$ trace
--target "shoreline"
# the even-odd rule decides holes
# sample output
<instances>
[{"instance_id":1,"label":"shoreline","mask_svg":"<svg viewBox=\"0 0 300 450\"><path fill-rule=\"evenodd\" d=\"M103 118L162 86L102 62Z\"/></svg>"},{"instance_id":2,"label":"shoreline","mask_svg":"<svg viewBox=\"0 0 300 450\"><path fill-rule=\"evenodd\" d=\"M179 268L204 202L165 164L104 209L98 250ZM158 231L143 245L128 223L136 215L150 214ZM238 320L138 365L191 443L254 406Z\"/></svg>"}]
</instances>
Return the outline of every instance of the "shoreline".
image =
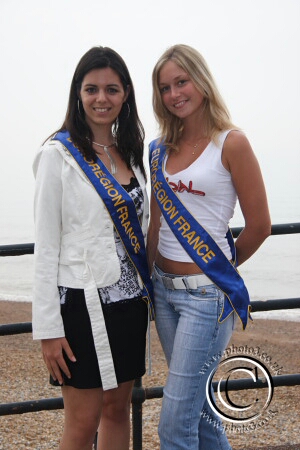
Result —
<instances>
[{"instance_id":1,"label":"shoreline","mask_svg":"<svg viewBox=\"0 0 300 450\"><path fill-rule=\"evenodd\" d=\"M0 403L34 400L61 396L60 389L50 386L48 382L48 374L42 359L39 341L33 341L31 333L19 335L2 336L0 348L1 368L1 382ZM246 331L242 331L239 323L227 348L232 353L238 354L241 349L246 353L252 348L259 349L260 355L264 355L264 362L267 356L271 373L271 363L277 368L277 375L292 374L300 373L300 361L298 357L300 323L281 320L257 319L249 323ZM254 450L278 447L285 449L293 445L300 449L300 439L298 429L298 422L300 398L300 386L293 387L276 387L269 410L277 413L264 426L250 432L230 432L226 434L234 450L250 449ZM63 421L63 410L57 410L0 417L0 448L8 450L17 448L39 450L57 449ZM143 403L143 450L159 450L157 428L161 403L161 399L151 399ZM164 356L157 336L154 323L151 323L152 374L143 376L142 383L144 387L164 386L167 374L167 369ZM27 322L31 322L31 302L22 302L0 301L0 324ZM247 391L238 391L233 398L240 401ZM276 375L274 368L272 375Z\"/></svg>"}]
</instances>

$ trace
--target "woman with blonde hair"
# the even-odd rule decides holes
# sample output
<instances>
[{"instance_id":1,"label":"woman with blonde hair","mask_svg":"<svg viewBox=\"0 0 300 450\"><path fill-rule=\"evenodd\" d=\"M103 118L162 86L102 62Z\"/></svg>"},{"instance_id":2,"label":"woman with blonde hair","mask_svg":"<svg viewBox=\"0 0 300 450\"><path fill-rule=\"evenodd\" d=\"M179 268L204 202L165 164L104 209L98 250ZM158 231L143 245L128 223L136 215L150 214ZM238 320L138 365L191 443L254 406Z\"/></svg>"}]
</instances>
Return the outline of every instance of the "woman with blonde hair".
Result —
<instances>
[{"instance_id":1,"label":"woman with blonde hair","mask_svg":"<svg viewBox=\"0 0 300 450\"><path fill-rule=\"evenodd\" d=\"M231 448L218 418L213 410L211 398L206 398L206 385L209 375L216 367L230 339L237 319L246 327L250 309L248 290L236 268L253 255L270 233L271 225L265 189L259 165L246 136L233 123L204 58L194 49L186 45L175 45L166 51L159 59L153 70L153 100L154 112L160 128L160 138L150 143L150 160L152 191L150 224L148 234L148 257L153 273L156 325L168 364L169 371L164 393L159 429L161 450L227 450ZM238 199L245 221L245 226L234 244L229 228L229 223Z\"/></svg>"}]
</instances>

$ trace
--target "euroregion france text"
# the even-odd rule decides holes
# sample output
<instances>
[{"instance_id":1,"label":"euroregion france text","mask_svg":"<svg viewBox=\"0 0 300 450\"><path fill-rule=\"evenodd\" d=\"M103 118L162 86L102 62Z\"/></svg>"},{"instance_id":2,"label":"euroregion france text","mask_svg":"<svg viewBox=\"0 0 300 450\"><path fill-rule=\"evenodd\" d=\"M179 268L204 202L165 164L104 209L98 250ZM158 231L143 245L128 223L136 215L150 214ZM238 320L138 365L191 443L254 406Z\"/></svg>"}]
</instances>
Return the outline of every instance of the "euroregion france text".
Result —
<instances>
[{"instance_id":1,"label":"euroregion france text","mask_svg":"<svg viewBox=\"0 0 300 450\"><path fill-rule=\"evenodd\" d=\"M167 212L174 225L181 234L184 239L186 239L188 244L193 247L193 248L206 264L217 255L209 248L208 244L204 242L195 230L191 230L191 226L187 220L181 215L176 207L168 196L166 192L162 187L163 183L157 180L156 173L158 169L158 160L160 152L159 147L152 152L151 167L151 177L152 187L158 201L162 206L163 210Z\"/></svg>"},{"instance_id":2,"label":"euroregion france text","mask_svg":"<svg viewBox=\"0 0 300 450\"><path fill-rule=\"evenodd\" d=\"M116 188L106 176L106 174L101 170L100 166L92 161L85 160L89 165L93 171L94 175L99 179L99 181L104 187L108 194L111 198L118 214L118 218L125 232L128 236L135 253L137 254L140 249L140 244L136 235L135 234L130 222L128 208L126 204L125 200Z\"/></svg>"}]
</instances>

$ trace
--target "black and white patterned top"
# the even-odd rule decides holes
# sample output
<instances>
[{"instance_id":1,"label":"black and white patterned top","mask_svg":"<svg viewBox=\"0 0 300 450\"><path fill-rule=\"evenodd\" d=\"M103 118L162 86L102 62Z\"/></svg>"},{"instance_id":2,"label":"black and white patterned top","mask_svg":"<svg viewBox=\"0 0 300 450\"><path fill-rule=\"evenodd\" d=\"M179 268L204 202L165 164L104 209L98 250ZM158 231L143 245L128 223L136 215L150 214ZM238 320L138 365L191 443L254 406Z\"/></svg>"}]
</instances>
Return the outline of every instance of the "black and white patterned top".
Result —
<instances>
[{"instance_id":1,"label":"black and white patterned top","mask_svg":"<svg viewBox=\"0 0 300 450\"><path fill-rule=\"evenodd\" d=\"M117 254L119 258L121 272L120 279L113 285L98 289L98 291L104 304L108 304L122 300L134 298L140 296L142 292L138 282L138 278L136 270L127 253L121 239L114 228L114 237L116 245ZM138 217L141 221L144 207L144 201L141 187L140 187L136 178L132 177L129 185L123 185L123 187L128 193L134 202ZM59 289L61 304L65 304L67 288L60 286Z\"/></svg>"}]
</instances>

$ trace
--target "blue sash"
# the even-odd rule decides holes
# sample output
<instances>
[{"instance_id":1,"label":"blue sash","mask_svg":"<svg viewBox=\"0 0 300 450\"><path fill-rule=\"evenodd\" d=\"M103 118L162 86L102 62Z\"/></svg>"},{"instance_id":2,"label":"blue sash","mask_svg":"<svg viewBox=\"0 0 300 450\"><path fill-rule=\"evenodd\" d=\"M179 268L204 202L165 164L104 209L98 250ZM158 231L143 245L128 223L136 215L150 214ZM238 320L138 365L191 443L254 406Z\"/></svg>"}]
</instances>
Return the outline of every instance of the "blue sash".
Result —
<instances>
[{"instance_id":1,"label":"blue sash","mask_svg":"<svg viewBox=\"0 0 300 450\"><path fill-rule=\"evenodd\" d=\"M69 151L92 184L101 198L107 210L122 241L128 255L140 276L143 283L143 290L142 295L149 307L150 320L154 319L153 296L153 287L150 277L143 234L141 228L134 203L130 196L110 173L98 157L95 164L93 160L88 161L74 145L71 140L69 132L65 131L56 133L53 139L61 142Z\"/></svg>"},{"instance_id":2,"label":"blue sash","mask_svg":"<svg viewBox=\"0 0 300 450\"><path fill-rule=\"evenodd\" d=\"M225 296L224 308L219 318L220 322L224 321L234 310L241 320L244 330L246 326L250 310L250 301L248 292L243 280L234 266L235 262L235 248L233 238L229 229L227 237L233 256L233 265L228 259L214 240L185 207L181 202L179 198L173 191L166 180L163 171L163 162L166 155L166 146L158 144L159 140L151 141L150 148L150 165L152 190L163 215L170 228L187 253L198 266L223 292Z\"/></svg>"}]
</instances>

